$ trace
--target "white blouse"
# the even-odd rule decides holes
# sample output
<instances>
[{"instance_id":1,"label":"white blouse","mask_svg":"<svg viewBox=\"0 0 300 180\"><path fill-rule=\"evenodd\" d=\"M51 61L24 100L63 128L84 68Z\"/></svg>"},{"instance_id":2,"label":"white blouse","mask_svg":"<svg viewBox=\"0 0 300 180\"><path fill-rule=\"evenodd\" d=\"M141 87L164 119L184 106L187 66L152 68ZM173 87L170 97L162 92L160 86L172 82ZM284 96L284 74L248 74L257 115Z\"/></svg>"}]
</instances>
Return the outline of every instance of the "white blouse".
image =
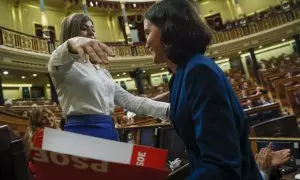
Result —
<instances>
[{"instance_id":1,"label":"white blouse","mask_svg":"<svg viewBox=\"0 0 300 180\"><path fill-rule=\"evenodd\" d=\"M63 116L87 114L95 114L112 115L116 103L118 105L128 110L140 115L146 115L155 117L163 120L167 120L167 118L169 103L158 102L145 98L132 95L114 82L109 72L105 69L94 65L89 62L81 62L78 54L73 54L68 51L67 42L65 42L52 53L48 66L48 70L57 92L58 98L63 112Z\"/></svg>"}]
</instances>

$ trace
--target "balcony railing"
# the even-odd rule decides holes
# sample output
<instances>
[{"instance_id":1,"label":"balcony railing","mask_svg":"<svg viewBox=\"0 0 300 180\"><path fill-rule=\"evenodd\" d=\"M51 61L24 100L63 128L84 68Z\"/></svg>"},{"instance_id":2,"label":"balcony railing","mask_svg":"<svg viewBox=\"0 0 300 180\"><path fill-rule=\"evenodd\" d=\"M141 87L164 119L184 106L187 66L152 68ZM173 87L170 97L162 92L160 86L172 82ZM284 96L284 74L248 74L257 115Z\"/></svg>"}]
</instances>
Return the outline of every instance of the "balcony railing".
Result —
<instances>
[{"instance_id":1,"label":"balcony railing","mask_svg":"<svg viewBox=\"0 0 300 180\"><path fill-rule=\"evenodd\" d=\"M235 39L243 37L248 35L253 34L276 27L295 20L300 18L300 7L294 7L293 9L285 10L281 9L276 11L276 12L271 13L267 10L262 17L257 15L257 16L254 15L229 23L226 24L224 30L219 31L213 33L212 44L216 44Z\"/></svg>"},{"instance_id":2,"label":"balcony railing","mask_svg":"<svg viewBox=\"0 0 300 180\"><path fill-rule=\"evenodd\" d=\"M41 38L22 33L5 28L1 27L0 28L0 32L1 36L0 40L0 44L5 46L19 49L36 52L39 53L49 53L49 51L48 40L46 39Z\"/></svg>"},{"instance_id":3,"label":"balcony railing","mask_svg":"<svg viewBox=\"0 0 300 180\"><path fill-rule=\"evenodd\" d=\"M135 56L140 56L151 55L150 51L146 48L144 43L135 43L131 45L129 45L122 43L113 43L107 42L106 44L111 47L116 54L117 57Z\"/></svg>"},{"instance_id":4,"label":"balcony railing","mask_svg":"<svg viewBox=\"0 0 300 180\"><path fill-rule=\"evenodd\" d=\"M2 27L0 27L0 44L9 47L23 50L36 52L38 53L49 54L59 45L58 42L51 42L49 39L37 37L26 34L12 30ZM137 43L130 45L128 45L120 43L108 43L108 44L116 53L117 57L136 56L141 56L150 55L150 53L148 49L146 49L144 44L142 43Z\"/></svg>"},{"instance_id":5,"label":"balcony railing","mask_svg":"<svg viewBox=\"0 0 300 180\"><path fill-rule=\"evenodd\" d=\"M300 7L295 7L287 11L280 10L270 15L266 15L257 19L247 17L243 20L239 20L232 23L227 24L225 30L219 31L213 33L212 44L216 44L235 39L262 31L284 24L295 20L300 18ZM0 26L0 44L5 46L38 53L49 54L58 46L58 42L51 42L49 39L41 38L12 30ZM144 43L135 43L131 45L126 44L122 43L111 43L107 43L116 53L117 57L136 56L144 56L152 54L146 49Z\"/></svg>"}]
</instances>

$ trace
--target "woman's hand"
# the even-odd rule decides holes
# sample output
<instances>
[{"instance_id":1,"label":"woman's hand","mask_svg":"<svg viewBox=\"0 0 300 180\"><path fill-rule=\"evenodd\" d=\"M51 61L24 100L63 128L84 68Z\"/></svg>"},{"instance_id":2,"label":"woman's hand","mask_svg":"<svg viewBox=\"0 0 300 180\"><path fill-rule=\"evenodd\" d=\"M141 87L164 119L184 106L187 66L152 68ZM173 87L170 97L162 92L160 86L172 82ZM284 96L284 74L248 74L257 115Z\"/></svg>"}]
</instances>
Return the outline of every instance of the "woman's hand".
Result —
<instances>
[{"instance_id":1,"label":"woman's hand","mask_svg":"<svg viewBox=\"0 0 300 180\"><path fill-rule=\"evenodd\" d=\"M255 157L257 165L263 170L269 169L275 167L281 166L282 165L291 159L291 156L290 149L285 149L277 151L273 151L272 148L272 143L269 143L268 147L266 148L262 148L260 151Z\"/></svg>"},{"instance_id":2,"label":"woman's hand","mask_svg":"<svg viewBox=\"0 0 300 180\"><path fill-rule=\"evenodd\" d=\"M129 125L133 123L134 123L134 118L130 117L128 118L127 116L123 116L122 119L122 120L124 123L125 124Z\"/></svg>"},{"instance_id":3,"label":"woman's hand","mask_svg":"<svg viewBox=\"0 0 300 180\"><path fill-rule=\"evenodd\" d=\"M267 172L269 171L272 166L271 161L272 163L272 155L271 157L272 151L272 145L270 142L267 148L262 148L258 154L256 154L255 159L257 164L262 171Z\"/></svg>"},{"instance_id":4,"label":"woman's hand","mask_svg":"<svg viewBox=\"0 0 300 180\"><path fill-rule=\"evenodd\" d=\"M112 51L113 50L103 43L102 43L97 40L84 37L75 37L68 40L68 48L69 52L77 54L80 56L81 60L86 60L86 56L87 54L90 58L90 62L93 64L100 64L107 63L108 61L107 55L110 56L115 56L115 53Z\"/></svg>"},{"instance_id":5,"label":"woman's hand","mask_svg":"<svg viewBox=\"0 0 300 180\"><path fill-rule=\"evenodd\" d=\"M277 167L282 165L291 159L291 156L290 149L282 149L284 150L277 151L273 151L271 155L272 159L271 157L271 163L272 167Z\"/></svg>"}]
</instances>

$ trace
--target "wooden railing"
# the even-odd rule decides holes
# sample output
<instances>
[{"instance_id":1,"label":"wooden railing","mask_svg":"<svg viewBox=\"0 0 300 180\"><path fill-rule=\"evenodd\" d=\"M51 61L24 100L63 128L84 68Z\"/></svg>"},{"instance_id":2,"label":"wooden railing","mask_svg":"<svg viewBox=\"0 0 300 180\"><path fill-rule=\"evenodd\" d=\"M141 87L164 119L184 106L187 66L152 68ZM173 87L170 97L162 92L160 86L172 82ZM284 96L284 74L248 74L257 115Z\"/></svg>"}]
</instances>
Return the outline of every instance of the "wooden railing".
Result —
<instances>
[{"instance_id":1,"label":"wooden railing","mask_svg":"<svg viewBox=\"0 0 300 180\"><path fill-rule=\"evenodd\" d=\"M48 40L46 39L33 36L15 31L2 27L0 27L0 36L1 34L0 44L5 46L28 51L32 51L34 52L48 54L50 53L49 49Z\"/></svg>"},{"instance_id":2,"label":"wooden railing","mask_svg":"<svg viewBox=\"0 0 300 180\"><path fill-rule=\"evenodd\" d=\"M300 10L299 8L295 8L288 11L283 11L261 18L260 20L256 19L252 19L246 17L245 22L246 23L241 23L241 20L231 23L234 24L239 24L237 25L233 25L236 27L230 27L225 30L217 32L216 31L213 35L212 44L222 43L223 42L243 37L249 35L253 34L272 28L276 27L295 20L300 18ZM289 14L294 18L289 18L287 17L287 13L291 13Z\"/></svg>"},{"instance_id":3,"label":"wooden railing","mask_svg":"<svg viewBox=\"0 0 300 180\"><path fill-rule=\"evenodd\" d=\"M288 11L281 11L268 16L263 17L259 19L252 19L246 17L245 23L241 23L241 20L230 23L234 25L225 28L227 29L217 32L213 32L212 44L216 44L232 40L260 32L295 20L300 18L300 8L296 7ZM42 38L37 37L19 32L2 27L0 27L0 44L9 47L40 53L49 54L59 45L58 42L52 42L48 39ZM144 43L135 43L130 45L123 43L116 43L106 42L116 53L116 57L137 56L141 56L152 55L146 47ZM287 13L291 13L293 18L288 18Z\"/></svg>"},{"instance_id":4,"label":"wooden railing","mask_svg":"<svg viewBox=\"0 0 300 180\"><path fill-rule=\"evenodd\" d=\"M52 53L53 51L60 44L57 42L51 42L49 39L33 36L12 30L2 27L0 27L0 45L23 50L35 52L39 53L48 54ZM143 56L147 55L151 55L150 51L146 48L145 47L144 43L135 43L131 45L127 45L123 43L107 43L114 51L115 52L117 57Z\"/></svg>"},{"instance_id":5,"label":"wooden railing","mask_svg":"<svg viewBox=\"0 0 300 180\"><path fill-rule=\"evenodd\" d=\"M129 45L122 43L111 43L107 42L106 44L111 47L116 54L117 57L135 56L142 56L151 55L151 52L146 48L144 43L135 43L131 45Z\"/></svg>"}]
</instances>

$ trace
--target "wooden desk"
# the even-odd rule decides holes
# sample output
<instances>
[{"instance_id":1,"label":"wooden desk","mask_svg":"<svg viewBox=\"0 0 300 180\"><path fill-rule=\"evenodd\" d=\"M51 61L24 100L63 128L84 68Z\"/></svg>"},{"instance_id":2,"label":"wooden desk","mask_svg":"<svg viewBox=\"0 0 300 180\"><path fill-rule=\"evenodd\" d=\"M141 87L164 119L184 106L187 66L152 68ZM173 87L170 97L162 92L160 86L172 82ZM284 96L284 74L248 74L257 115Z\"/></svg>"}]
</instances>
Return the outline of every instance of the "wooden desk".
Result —
<instances>
[{"instance_id":1,"label":"wooden desk","mask_svg":"<svg viewBox=\"0 0 300 180\"><path fill-rule=\"evenodd\" d=\"M29 119L16 115L12 113L1 110L0 111L0 125L7 125L14 130L18 132L22 135L25 133L28 126Z\"/></svg>"},{"instance_id":2,"label":"wooden desk","mask_svg":"<svg viewBox=\"0 0 300 180\"><path fill-rule=\"evenodd\" d=\"M266 96L266 97L269 95L265 94L261 94L257 95L254 95L248 96L244 98L240 98L239 101L242 102L246 102L248 100L252 100L250 101L257 100L258 100L262 97Z\"/></svg>"},{"instance_id":3,"label":"wooden desk","mask_svg":"<svg viewBox=\"0 0 300 180\"><path fill-rule=\"evenodd\" d=\"M284 87L289 86L293 86L295 84L299 84L300 82L300 73L299 75L293 76L290 78L279 79L275 81L274 82L275 91L276 95L276 98L281 101L282 105L287 105L287 102L285 100L286 97L285 96Z\"/></svg>"},{"instance_id":4,"label":"wooden desk","mask_svg":"<svg viewBox=\"0 0 300 180\"><path fill-rule=\"evenodd\" d=\"M133 125L131 125L120 127L115 128L117 129L133 129L148 128L152 128L167 127L172 127L172 124L170 123L154 123L152 124Z\"/></svg>"},{"instance_id":5,"label":"wooden desk","mask_svg":"<svg viewBox=\"0 0 300 180\"><path fill-rule=\"evenodd\" d=\"M255 107L253 108L244 110L244 112L246 115L262 112L272 110L276 110L276 109L280 110L280 104L276 102L277 103L271 103L267 105Z\"/></svg>"},{"instance_id":6,"label":"wooden desk","mask_svg":"<svg viewBox=\"0 0 300 180\"><path fill-rule=\"evenodd\" d=\"M255 93L257 86L249 86L248 88L244 89L242 88L237 91L234 92L238 95L240 95L242 90L245 90L247 95L253 95L251 94Z\"/></svg>"},{"instance_id":7,"label":"wooden desk","mask_svg":"<svg viewBox=\"0 0 300 180\"><path fill-rule=\"evenodd\" d=\"M293 114L298 115L300 115L300 105L297 104L294 93L299 91L300 93L300 84L297 85L289 87L288 86L285 90L285 92L288 102L288 104L291 109Z\"/></svg>"}]
</instances>

